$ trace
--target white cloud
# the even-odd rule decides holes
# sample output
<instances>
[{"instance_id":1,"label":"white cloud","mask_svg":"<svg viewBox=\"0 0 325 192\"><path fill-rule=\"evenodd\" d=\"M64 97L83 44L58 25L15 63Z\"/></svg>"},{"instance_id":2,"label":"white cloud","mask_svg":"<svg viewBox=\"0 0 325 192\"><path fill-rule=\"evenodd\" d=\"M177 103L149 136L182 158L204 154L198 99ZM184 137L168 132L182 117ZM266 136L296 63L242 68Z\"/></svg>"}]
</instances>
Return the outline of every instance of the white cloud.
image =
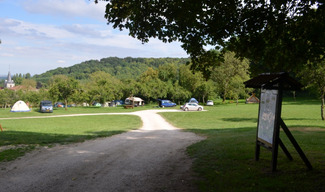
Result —
<instances>
[{"instance_id":1,"label":"white cloud","mask_svg":"<svg viewBox=\"0 0 325 192\"><path fill-rule=\"evenodd\" d=\"M0 53L0 56L7 57L13 57L15 55L11 53Z\"/></svg>"},{"instance_id":2,"label":"white cloud","mask_svg":"<svg viewBox=\"0 0 325 192\"><path fill-rule=\"evenodd\" d=\"M62 60L58 60L57 63L65 63L67 61Z\"/></svg>"},{"instance_id":3,"label":"white cloud","mask_svg":"<svg viewBox=\"0 0 325 192\"><path fill-rule=\"evenodd\" d=\"M63 29L67 31L72 33L77 34L84 36L86 36L94 38L98 38L102 37L102 35L99 31L94 29L95 26L89 27L91 26L76 24L72 24L74 25L65 25L61 27Z\"/></svg>"},{"instance_id":4,"label":"white cloud","mask_svg":"<svg viewBox=\"0 0 325 192\"><path fill-rule=\"evenodd\" d=\"M105 6L108 2L103 2L101 1L97 4L90 0L35 0L28 0L23 2L23 6L25 10L31 13L35 13L39 14L50 15L58 17L85 17L89 18L89 17L101 20L104 20Z\"/></svg>"},{"instance_id":5,"label":"white cloud","mask_svg":"<svg viewBox=\"0 0 325 192\"><path fill-rule=\"evenodd\" d=\"M10 65L12 69L12 73L24 73L39 74L51 69L59 67L67 67L87 60L104 58L113 56L120 57L187 57L186 53L182 49L179 43L166 44L156 39L150 39L149 43L143 44L138 40L133 38L128 35L127 31L114 30L103 21L98 21L104 13L106 1L99 5L94 4L92 0L27 0L18 2L23 2L24 8L29 12L22 14L25 18L15 17L15 11L9 12L13 14L5 17L0 17L0 36L2 43L0 46L0 71L7 71L6 66ZM36 18L45 18L45 20L39 20ZM74 18L73 22L67 20ZM46 16L51 15L51 17Z\"/></svg>"}]
</instances>

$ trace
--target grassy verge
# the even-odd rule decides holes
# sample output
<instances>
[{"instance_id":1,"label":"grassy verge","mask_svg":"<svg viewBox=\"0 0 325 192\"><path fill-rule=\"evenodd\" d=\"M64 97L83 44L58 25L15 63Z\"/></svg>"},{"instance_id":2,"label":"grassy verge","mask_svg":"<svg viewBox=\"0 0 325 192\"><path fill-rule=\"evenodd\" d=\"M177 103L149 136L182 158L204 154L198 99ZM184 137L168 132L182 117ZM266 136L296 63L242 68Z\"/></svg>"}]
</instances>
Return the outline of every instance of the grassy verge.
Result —
<instances>
[{"instance_id":1,"label":"grassy verge","mask_svg":"<svg viewBox=\"0 0 325 192\"><path fill-rule=\"evenodd\" d=\"M142 123L140 118L136 116L108 115L101 115L99 116L85 116L67 117L45 118L28 119L2 120L0 122L4 130L3 132L0 132L0 146L9 148L0 152L0 161L8 161L22 155L27 151L32 150L35 146L44 145L63 144L75 142L81 142L85 140L100 137L105 137L124 132L133 129L139 128Z\"/></svg>"},{"instance_id":2,"label":"grassy verge","mask_svg":"<svg viewBox=\"0 0 325 192\"><path fill-rule=\"evenodd\" d=\"M43 116L62 115L71 114L92 113L115 113L130 112L149 109L153 109L157 106L153 105L147 105L139 107L135 107L132 109L125 109L121 106L115 107L69 107L67 111L65 108L54 108L53 113L41 113L39 112L39 108L32 108L30 112L10 112L9 108L3 109L5 108L0 108L0 118L22 117L37 116Z\"/></svg>"},{"instance_id":3,"label":"grassy verge","mask_svg":"<svg viewBox=\"0 0 325 192\"><path fill-rule=\"evenodd\" d=\"M260 161L254 161L258 105L250 104L220 104L210 107L204 107L209 111L201 112L167 113L161 113L165 118L174 125L207 137L207 139L189 147L188 152L195 160L193 168L200 179L197 183L201 191L314 191L325 191L325 126L325 122L320 119L320 106L319 101L302 101L294 102L285 100L283 104L282 117L315 169L308 171L305 165L283 132L279 133L281 138L293 157L294 161L289 161L279 148L278 166L276 174L271 172L271 153L263 148L261 148L261 152Z\"/></svg>"}]
</instances>

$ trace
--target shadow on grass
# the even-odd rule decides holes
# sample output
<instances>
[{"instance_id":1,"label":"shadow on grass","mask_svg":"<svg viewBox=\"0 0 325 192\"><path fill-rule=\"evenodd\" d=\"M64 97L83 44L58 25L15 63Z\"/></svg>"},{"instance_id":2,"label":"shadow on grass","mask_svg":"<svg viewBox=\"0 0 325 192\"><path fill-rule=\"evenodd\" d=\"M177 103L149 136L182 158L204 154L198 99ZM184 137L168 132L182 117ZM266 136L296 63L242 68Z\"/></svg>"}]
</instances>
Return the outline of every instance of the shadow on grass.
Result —
<instances>
[{"instance_id":1,"label":"shadow on grass","mask_svg":"<svg viewBox=\"0 0 325 192\"><path fill-rule=\"evenodd\" d=\"M66 144L79 142L83 142L83 141L100 137L107 137L118 134L122 133L124 131L112 131L90 132L85 135L76 135L54 134L49 134L30 132L5 131L4 131L0 133L0 148L1 150L1 146L10 146L9 148L5 148L0 151L0 161L10 161L22 156L27 152L34 150L36 146L50 146L54 144Z\"/></svg>"},{"instance_id":2,"label":"shadow on grass","mask_svg":"<svg viewBox=\"0 0 325 192\"><path fill-rule=\"evenodd\" d=\"M100 137L106 137L121 133L124 131L112 131L90 132L86 133L88 134L83 135L61 134L56 134L54 133L52 134L47 133L25 132L9 131L5 131L0 133L0 146L9 145L17 145L24 144L28 145L29 144L38 145L59 144L63 144L77 142L82 142L86 140L95 138Z\"/></svg>"},{"instance_id":3,"label":"shadow on grass","mask_svg":"<svg viewBox=\"0 0 325 192\"><path fill-rule=\"evenodd\" d=\"M257 118L241 118L235 117L237 118L221 118L221 120L231 122L251 122L255 123L257 122Z\"/></svg>"}]
</instances>

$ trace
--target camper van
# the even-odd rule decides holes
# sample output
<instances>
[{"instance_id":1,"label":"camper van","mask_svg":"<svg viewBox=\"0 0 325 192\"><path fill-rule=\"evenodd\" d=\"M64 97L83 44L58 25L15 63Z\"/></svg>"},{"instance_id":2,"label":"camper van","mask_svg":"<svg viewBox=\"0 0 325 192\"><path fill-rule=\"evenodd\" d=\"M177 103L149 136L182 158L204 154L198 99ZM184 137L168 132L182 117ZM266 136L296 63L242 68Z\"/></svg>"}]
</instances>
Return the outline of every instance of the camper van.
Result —
<instances>
[{"instance_id":1,"label":"camper van","mask_svg":"<svg viewBox=\"0 0 325 192\"><path fill-rule=\"evenodd\" d=\"M52 113L53 111L53 105L51 101L45 100L46 101L41 101L40 104L40 112L44 113L48 112L46 113Z\"/></svg>"}]
</instances>

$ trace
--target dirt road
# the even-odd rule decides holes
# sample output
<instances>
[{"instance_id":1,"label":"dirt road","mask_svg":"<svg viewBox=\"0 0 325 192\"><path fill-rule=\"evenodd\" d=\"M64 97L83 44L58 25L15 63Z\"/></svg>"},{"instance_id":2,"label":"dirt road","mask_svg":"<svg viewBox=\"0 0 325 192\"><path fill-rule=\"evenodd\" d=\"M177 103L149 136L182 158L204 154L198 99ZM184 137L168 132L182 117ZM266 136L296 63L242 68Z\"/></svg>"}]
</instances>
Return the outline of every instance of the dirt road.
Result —
<instances>
[{"instance_id":1,"label":"dirt road","mask_svg":"<svg viewBox=\"0 0 325 192\"><path fill-rule=\"evenodd\" d=\"M165 121L161 116L157 114L158 110L149 110L131 113L141 117L144 126L141 129L110 137L88 141L81 143L50 148L43 148L26 155L18 160L12 162L0 163L0 192L41 191L53 192L64 191L104 191L113 192L132 191L136 192L169 191L196 191L192 181L191 170L190 170L192 162L185 153L186 147L203 139L203 138L191 133L182 131L174 127Z\"/></svg>"}]
</instances>

